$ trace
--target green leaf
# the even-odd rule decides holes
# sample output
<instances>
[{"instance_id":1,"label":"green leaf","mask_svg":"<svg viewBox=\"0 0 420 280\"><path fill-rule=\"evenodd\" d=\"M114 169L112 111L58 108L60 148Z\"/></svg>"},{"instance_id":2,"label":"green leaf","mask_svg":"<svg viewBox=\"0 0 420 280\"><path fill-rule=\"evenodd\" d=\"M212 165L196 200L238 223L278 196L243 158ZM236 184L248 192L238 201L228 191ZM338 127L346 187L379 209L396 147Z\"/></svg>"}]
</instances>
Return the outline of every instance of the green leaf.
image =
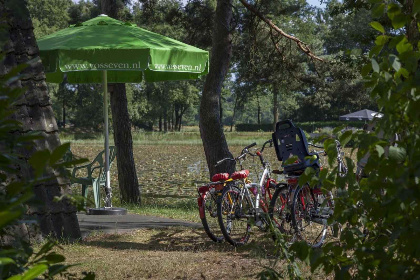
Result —
<instances>
[{"instance_id":1,"label":"green leaf","mask_svg":"<svg viewBox=\"0 0 420 280\"><path fill-rule=\"evenodd\" d=\"M22 212L20 211L15 211L17 210L12 211L8 210L10 211L4 211L0 212L0 228L4 227L4 226L18 218L22 215Z\"/></svg>"},{"instance_id":2,"label":"green leaf","mask_svg":"<svg viewBox=\"0 0 420 280\"><path fill-rule=\"evenodd\" d=\"M351 139L352 137L352 132L353 131L349 130L345 132L339 137L339 140L343 148Z\"/></svg>"},{"instance_id":3,"label":"green leaf","mask_svg":"<svg viewBox=\"0 0 420 280\"><path fill-rule=\"evenodd\" d=\"M373 58L371 59L372 67L373 71L379 73L380 69L379 65L375 59Z\"/></svg>"},{"instance_id":4,"label":"green leaf","mask_svg":"<svg viewBox=\"0 0 420 280\"><path fill-rule=\"evenodd\" d=\"M379 158L380 157L384 154L384 149L383 147L379 145L375 145L375 150L378 154Z\"/></svg>"},{"instance_id":5,"label":"green leaf","mask_svg":"<svg viewBox=\"0 0 420 280\"><path fill-rule=\"evenodd\" d=\"M399 5L393 3L393 4L388 5L388 8L387 13L388 17L392 20L395 16L401 14L401 10Z\"/></svg>"},{"instance_id":6,"label":"green leaf","mask_svg":"<svg viewBox=\"0 0 420 280\"><path fill-rule=\"evenodd\" d=\"M394 76L395 78L399 78L401 75L406 78L409 78L409 72L404 68L400 68L398 72L396 72Z\"/></svg>"},{"instance_id":7,"label":"green leaf","mask_svg":"<svg viewBox=\"0 0 420 280\"><path fill-rule=\"evenodd\" d=\"M309 251L310 253L309 247L307 243L303 241L299 242L296 242L291 245L290 250L294 251L295 252L297 257L301 260L304 261L308 260L309 256Z\"/></svg>"},{"instance_id":8,"label":"green leaf","mask_svg":"<svg viewBox=\"0 0 420 280\"><path fill-rule=\"evenodd\" d=\"M9 280L21 280L22 278L22 276L20 275L15 275L6 279Z\"/></svg>"},{"instance_id":9,"label":"green leaf","mask_svg":"<svg viewBox=\"0 0 420 280\"><path fill-rule=\"evenodd\" d=\"M10 264L15 264L15 261L13 259L9 258L0 258L0 266L4 266Z\"/></svg>"},{"instance_id":10,"label":"green leaf","mask_svg":"<svg viewBox=\"0 0 420 280\"><path fill-rule=\"evenodd\" d=\"M62 145L61 145L54 150L51 155L50 160L50 164L52 165L54 164L61 159L62 159L65 154L69 151L70 147L70 143L66 143Z\"/></svg>"},{"instance_id":11,"label":"green leaf","mask_svg":"<svg viewBox=\"0 0 420 280\"><path fill-rule=\"evenodd\" d=\"M399 29L405 26L409 18L403 14L401 13L393 17L392 22L393 28L395 29Z\"/></svg>"},{"instance_id":12,"label":"green leaf","mask_svg":"<svg viewBox=\"0 0 420 280\"><path fill-rule=\"evenodd\" d=\"M389 57L389 59L391 66L396 70L394 71L399 71L401 67L401 64L398 57L394 55L391 54Z\"/></svg>"},{"instance_id":13,"label":"green leaf","mask_svg":"<svg viewBox=\"0 0 420 280\"><path fill-rule=\"evenodd\" d=\"M44 273L48 268L49 267L45 264L38 264L33 267L25 272L22 276L22 280L31 280L36 278Z\"/></svg>"},{"instance_id":14,"label":"green leaf","mask_svg":"<svg viewBox=\"0 0 420 280\"><path fill-rule=\"evenodd\" d=\"M389 39L389 37L385 35L381 35L377 37L375 41L375 44L378 46L382 46L386 44Z\"/></svg>"},{"instance_id":15,"label":"green leaf","mask_svg":"<svg viewBox=\"0 0 420 280\"><path fill-rule=\"evenodd\" d=\"M38 151L33 154L29 160L30 165L34 168L35 172L35 174L38 178L43 173L45 169L47 164L50 157L50 152L47 150L41 150L43 151Z\"/></svg>"},{"instance_id":16,"label":"green leaf","mask_svg":"<svg viewBox=\"0 0 420 280\"><path fill-rule=\"evenodd\" d=\"M371 70L372 72L372 64L370 63L366 64L365 64L361 71L361 73L363 77L367 76L370 72Z\"/></svg>"},{"instance_id":17,"label":"green leaf","mask_svg":"<svg viewBox=\"0 0 420 280\"><path fill-rule=\"evenodd\" d=\"M385 8L385 4L383 3L379 4L375 4L372 10L372 15L374 18L381 17L383 15Z\"/></svg>"},{"instance_id":18,"label":"green leaf","mask_svg":"<svg viewBox=\"0 0 420 280\"><path fill-rule=\"evenodd\" d=\"M389 148L389 158L394 160L398 162L402 162L404 161L407 154L405 149L401 147L397 147L391 146Z\"/></svg>"},{"instance_id":19,"label":"green leaf","mask_svg":"<svg viewBox=\"0 0 420 280\"><path fill-rule=\"evenodd\" d=\"M285 161L284 160L283 165L289 165L295 163L295 160L296 162L299 158L297 156L293 156L291 157Z\"/></svg>"},{"instance_id":20,"label":"green leaf","mask_svg":"<svg viewBox=\"0 0 420 280\"><path fill-rule=\"evenodd\" d=\"M58 263L63 262L65 261L65 257L61 255L54 252L52 253L48 255L47 255L45 259L50 263L54 264Z\"/></svg>"},{"instance_id":21,"label":"green leaf","mask_svg":"<svg viewBox=\"0 0 420 280\"><path fill-rule=\"evenodd\" d=\"M377 22L378 21L374 21L369 24L375 29L382 33L385 33L385 30L381 23Z\"/></svg>"},{"instance_id":22,"label":"green leaf","mask_svg":"<svg viewBox=\"0 0 420 280\"><path fill-rule=\"evenodd\" d=\"M413 50L413 46L409 43L407 38L405 37L397 44L396 48L397 50L400 54L405 52L407 51L411 51Z\"/></svg>"},{"instance_id":23,"label":"green leaf","mask_svg":"<svg viewBox=\"0 0 420 280\"><path fill-rule=\"evenodd\" d=\"M48 272L49 272L49 276L53 276L58 274L64 271L69 270L67 269L76 265L69 265L58 264L50 266Z\"/></svg>"},{"instance_id":24,"label":"green leaf","mask_svg":"<svg viewBox=\"0 0 420 280\"><path fill-rule=\"evenodd\" d=\"M37 257L47 253L48 252L55 246L55 243L51 241L49 241L45 243L40 250L36 255L35 257Z\"/></svg>"}]
</instances>

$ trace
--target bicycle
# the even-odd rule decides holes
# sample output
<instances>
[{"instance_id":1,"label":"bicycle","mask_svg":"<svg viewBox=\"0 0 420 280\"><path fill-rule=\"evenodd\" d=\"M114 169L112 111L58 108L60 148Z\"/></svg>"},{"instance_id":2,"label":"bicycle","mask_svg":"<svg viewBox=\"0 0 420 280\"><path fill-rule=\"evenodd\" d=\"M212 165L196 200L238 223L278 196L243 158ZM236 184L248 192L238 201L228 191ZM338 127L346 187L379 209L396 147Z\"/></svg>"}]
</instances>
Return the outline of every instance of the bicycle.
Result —
<instances>
[{"instance_id":1,"label":"bicycle","mask_svg":"<svg viewBox=\"0 0 420 280\"><path fill-rule=\"evenodd\" d=\"M254 154L249 152L249 148L254 147L256 143L251 144L243 149L240 156L233 159L227 158L220 160L217 165L227 160L238 162L242 170L232 174L231 178L238 183L227 186L223 191L217 205L217 211L219 224L224 237L228 242L234 246L239 246L245 244L249 241L252 225L253 224L261 230L266 230L268 224L264 215L268 210L266 205L267 201L267 197L271 199L272 195L271 190L276 187L276 182L270 176L271 172L269 163L263 159L263 152L267 144L273 145L271 139L264 143L261 149ZM258 156L264 168L259 184L253 183L248 179L249 171L244 169L242 164L247 155Z\"/></svg>"},{"instance_id":2,"label":"bicycle","mask_svg":"<svg viewBox=\"0 0 420 280\"><path fill-rule=\"evenodd\" d=\"M270 215L287 242L291 243L297 239L306 241L310 245L315 248L322 245L326 237L327 230L330 226L327 221L332 216L334 208L334 200L332 192L323 193L319 187L313 189L307 184L300 186L298 184L299 177L307 167L313 167L317 172L322 168L319 163L319 154L327 155L324 151L308 153L308 145L318 148L324 148L307 142L302 130L295 127L291 121L278 122L273 138L279 160L282 160L287 156L298 154L299 160L293 164L284 166L284 170L280 172L286 175L287 184L280 184L274 194L270 204ZM338 171L338 175L342 177L346 175L348 170L342 158L343 155L339 141L336 140ZM299 142L299 147L294 150L293 145ZM286 128L280 129L281 125L286 125ZM333 235L338 232L333 230ZM300 141L295 141L298 137ZM301 153L295 153L296 150Z\"/></svg>"},{"instance_id":3,"label":"bicycle","mask_svg":"<svg viewBox=\"0 0 420 280\"><path fill-rule=\"evenodd\" d=\"M229 173L217 173L212 178L212 182L197 188L198 194L197 202L198 204L200 219L203 225L204 230L211 240L215 242L222 242L224 239L223 235L221 234L217 219L217 203L218 197L223 189L228 183L234 181L229 177Z\"/></svg>"}]
</instances>

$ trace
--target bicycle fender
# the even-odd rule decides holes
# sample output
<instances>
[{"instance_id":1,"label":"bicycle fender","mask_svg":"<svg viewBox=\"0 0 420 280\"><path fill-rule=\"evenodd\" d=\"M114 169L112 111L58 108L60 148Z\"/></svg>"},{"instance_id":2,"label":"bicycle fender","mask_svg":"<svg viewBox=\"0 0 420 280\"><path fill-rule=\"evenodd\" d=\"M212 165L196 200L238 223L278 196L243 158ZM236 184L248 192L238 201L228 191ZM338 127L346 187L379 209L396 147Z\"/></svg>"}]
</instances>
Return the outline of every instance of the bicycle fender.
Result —
<instances>
[{"instance_id":1,"label":"bicycle fender","mask_svg":"<svg viewBox=\"0 0 420 280\"><path fill-rule=\"evenodd\" d=\"M201 194L197 199L198 204L199 208L199 214L201 219L203 219L205 216L203 202L203 198Z\"/></svg>"}]
</instances>

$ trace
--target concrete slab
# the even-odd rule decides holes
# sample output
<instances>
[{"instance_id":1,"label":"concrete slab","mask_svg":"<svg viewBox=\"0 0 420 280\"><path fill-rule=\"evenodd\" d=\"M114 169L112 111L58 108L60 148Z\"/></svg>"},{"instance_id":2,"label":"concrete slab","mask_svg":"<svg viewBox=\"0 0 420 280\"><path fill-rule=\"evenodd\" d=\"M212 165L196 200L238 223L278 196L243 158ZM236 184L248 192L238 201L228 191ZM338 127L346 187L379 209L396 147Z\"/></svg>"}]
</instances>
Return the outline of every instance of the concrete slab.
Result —
<instances>
[{"instance_id":1,"label":"concrete slab","mask_svg":"<svg viewBox=\"0 0 420 280\"><path fill-rule=\"evenodd\" d=\"M88 215L81 213L77 214L82 237L87 237L90 233L95 231L107 233L122 233L131 231L142 228L161 228L181 226L184 227L200 228L203 226L199 223L187 222L185 221L172 219L153 216L146 216L134 214L120 215L112 215L108 216L104 215Z\"/></svg>"}]
</instances>

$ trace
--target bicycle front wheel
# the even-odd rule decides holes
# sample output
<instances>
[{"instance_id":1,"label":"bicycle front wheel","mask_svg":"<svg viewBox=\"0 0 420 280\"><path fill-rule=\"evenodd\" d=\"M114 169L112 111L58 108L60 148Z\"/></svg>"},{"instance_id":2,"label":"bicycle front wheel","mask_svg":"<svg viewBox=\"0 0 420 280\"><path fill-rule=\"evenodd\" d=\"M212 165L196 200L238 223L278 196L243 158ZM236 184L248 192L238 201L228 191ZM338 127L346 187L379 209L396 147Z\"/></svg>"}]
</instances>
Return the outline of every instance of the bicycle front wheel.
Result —
<instances>
[{"instance_id":1,"label":"bicycle front wheel","mask_svg":"<svg viewBox=\"0 0 420 280\"><path fill-rule=\"evenodd\" d=\"M299 239L305 241L314 248L320 247L324 242L327 232L327 217L321 213L318 200L314 195L311 189L307 184L298 188L295 193L291 209L292 215L292 224L295 232L295 236Z\"/></svg>"},{"instance_id":2,"label":"bicycle front wheel","mask_svg":"<svg viewBox=\"0 0 420 280\"><path fill-rule=\"evenodd\" d=\"M285 185L281 187L278 187L275 192L270 203L269 211L269 215L272 220L275 227L277 227L282 234L284 239L288 242L293 242L293 231L291 219L291 201L289 189L289 186Z\"/></svg>"},{"instance_id":3,"label":"bicycle front wheel","mask_svg":"<svg viewBox=\"0 0 420 280\"><path fill-rule=\"evenodd\" d=\"M201 203L199 203L200 211L200 217L205 231L209 237L211 239L215 242L222 242L224 239L223 235L218 224L217 215L217 196L219 192L213 192L207 191L202 197Z\"/></svg>"},{"instance_id":4,"label":"bicycle front wheel","mask_svg":"<svg viewBox=\"0 0 420 280\"><path fill-rule=\"evenodd\" d=\"M217 212L220 228L226 240L234 246L239 246L247 243L250 236L252 215L252 204L248 196L241 194L241 189L235 186L229 186L224 189L217 205L218 207Z\"/></svg>"}]
</instances>

